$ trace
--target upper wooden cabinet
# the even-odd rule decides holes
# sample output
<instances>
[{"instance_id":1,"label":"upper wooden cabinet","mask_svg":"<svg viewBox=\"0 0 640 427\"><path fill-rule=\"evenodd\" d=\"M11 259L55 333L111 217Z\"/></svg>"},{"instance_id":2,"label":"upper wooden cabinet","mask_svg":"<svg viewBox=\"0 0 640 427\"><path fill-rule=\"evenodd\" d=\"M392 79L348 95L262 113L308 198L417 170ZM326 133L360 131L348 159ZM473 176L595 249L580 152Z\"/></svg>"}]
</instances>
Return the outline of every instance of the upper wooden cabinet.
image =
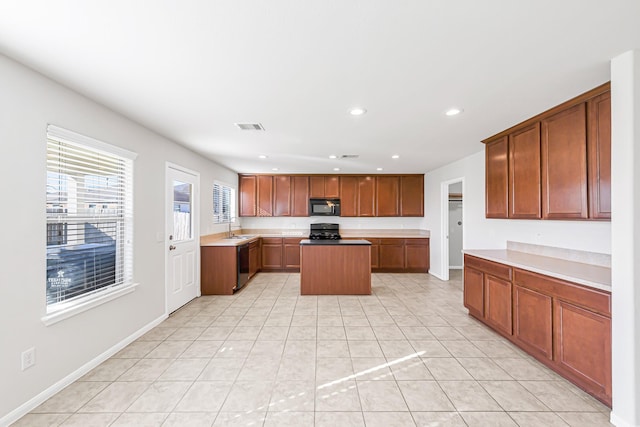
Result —
<instances>
[{"instance_id":1,"label":"upper wooden cabinet","mask_svg":"<svg viewBox=\"0 0 640 427\"><path fill-rule=\"evenodd\" d=\"M486 218L507 218L509 209L508 206L508 180L509 182L508 167L508 136L505 136L487 144L485 150L485 158L486 166L485 171L486 177Z\"/></svg>"},{"instance_id":2,"label":"upper wooden cabinet","mask_svg":"<svg viewBox=\"0 0 640 427\"><path fill-rule=\"evenodd\" d=\"M610 219L611 127L610 96L610 84L607 83L483 141L486 145L485 151L486 171L486 212L486 218L561 219Z\"/></svg>"},{"instance_id":3,"label":"upper wooden cabinet","mask_svg":"<svg viewBox=\"0 0 640 427\"><path fill-rule=\"evenodd\" d=\"M408 175L401 177L400 196L400 215L404 217L409 217L413 216L418 217L424 216L424 175Z\"/></svg>"},{"instance_id":4,"label":"upper wooden cabinet","mask_svg":"<svg viewBox=\"0 0 640 427\"><path fill-rule=\"evenodd\" d=\"M257 190L257 176L246 176L240 175L239 178L239 216L256 216L257 210L257 204L256 200Z\"/></svg>"},{"instance_id":5,"label":"upper wooden cabinet","mask_svg":"<svg viewBox=\"0 0 640 427\"><path fill-rule=\"evenodd\" d=\"M285 175L273 176L274 193L273 200L273 216L291 216L291 177Z\"/></svg>"},{"instance_id":6,"label":"upper wooden cabinet","mask_svg":"<svg viewBox=\"0 0 640 427\"><path fill-rule=\"evenodd\" d=\"M542 160L542 197L543 219L588 218L587 201L587 166L586 103L582 103L542 120L541 148Z\"/></svg>"},{"instance_id":7,"label":"upper wooden cabinet","mask_svg":"<svg viewBox=\"0 0 640 427\"><path fill-rule=\"evenodd\" d=\"M400 205L399 201L400 189L400 176L377 176L376 183L376 214L380 217L389 217L400 216Z\"/></svg>"},{"instance_id":8,"label":"upper wooden cabinet","mask_svg":"<svg viewBox=\"0 0 640 427\"><path fill-rule=\"evenodd\" d=\"M610 93L606 92L589 100L587 104L588 123L587 142L588 155L589 209L590 217L594 219L611 219L611 112Z\"/></svg>"},{"instance_id":9,"label":"upper wooden cabinet","mask_svg":"<svg viewBox=\"0 0 640 427\"><path fill-rule=\"evenodd\" d=\"M375 202L376 198L375 190L376 186L376 178L372 176L340 176L340 183L341 217L362 217L375 216L376 212Z\"/></svg>"},{"instance_id":10,"label":"upper wooden cabinet","mask_svg":"<svg viewBox=\"0 0 640 427\"><path fill-rule=\"evenodd\" d=\"M291 176L291 182L292 186L291 193L291 216L300 217L304 217L309 215L309 177L305 176Z\"/></svg>"},{"instance_id":11,"label":"upper wooden cabinet","mask_svg":"<svg viewBox=\"0 0 640 427\"><path fill-rule=\"evenodd\" d=\"M310 176L310 198L339 198L340 194L339 193L339 176L335 175L331 175L327 176Z\"/></svg>"},{"instance_id":12,"label":"upper wooden cabinet","mask_svg":"<svg viewBox=\"0 0 640 427\"><path fill-rule=\"evenodd\" d=\"M340 215L346 217L353 217L358 216L358 177L354 176L343 176L340 182L340 208L341 210Z\"/></svg>"},{"instance_id":13,"label":"upper wooden cabinet","mask_svg":"<svg viewBox=\"0 0 640 427\"><path fill-rule=\"evenodd\" d=\"M257 216L262 217L269 217L273 216L273 176L259 175L257 178Z\"/></svg>"},{"instance_id":14,"label":"upper wooden cabinet","mask_svg":"<svg viewBox=\"0 0 640 427\"><path fill-rule=\"evenodd\" d=\"M509 137L509 218L523 218L536 219L541 217L540 198L540 128L538 123L510 134Z\"/></svg>"}]
</instances>

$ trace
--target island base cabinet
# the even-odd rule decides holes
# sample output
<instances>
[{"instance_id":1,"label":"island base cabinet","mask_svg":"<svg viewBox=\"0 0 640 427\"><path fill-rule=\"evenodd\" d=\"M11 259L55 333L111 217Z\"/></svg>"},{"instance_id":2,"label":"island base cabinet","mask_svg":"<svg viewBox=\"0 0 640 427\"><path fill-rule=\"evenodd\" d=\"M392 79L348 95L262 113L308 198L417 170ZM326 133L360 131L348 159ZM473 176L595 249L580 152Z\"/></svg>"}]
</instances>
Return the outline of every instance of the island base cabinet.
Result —
<instances>
[{"instance_id":1,"label":"island base cabinet","mask_svg":"<svg viewBox=\"0 0 640 427\"><path fill-rule=\"evenodd\" d=\"M610 402L611 390L611 322L608 318L563 301L557 301L555 309L555 359L559 368L598 397Z\"/></svg>"},{"instance_id":2,"label":"island base cabinet","mask_svg":"<svg viewBox=\"0 0 640 427\"><path fill-rule=\"evenodd\" d=\"M513 332L514 338L521 346L531 353L550 360L553 358L552 345L553 338L552 323L552 298L546 295L540 293L514 284L513 289Z\"/></svg>"}]
</instances>

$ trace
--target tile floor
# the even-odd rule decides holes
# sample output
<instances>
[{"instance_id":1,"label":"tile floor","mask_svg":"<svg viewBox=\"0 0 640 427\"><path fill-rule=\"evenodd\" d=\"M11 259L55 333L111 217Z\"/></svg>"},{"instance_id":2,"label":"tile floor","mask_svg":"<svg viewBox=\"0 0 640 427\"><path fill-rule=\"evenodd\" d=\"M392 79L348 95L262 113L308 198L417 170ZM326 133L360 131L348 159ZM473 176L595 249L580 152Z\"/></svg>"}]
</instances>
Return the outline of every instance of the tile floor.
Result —
<instances>
[{"instance_id":1,"label":"tile floor","mask_svg":"<svg viewBox=\"0 0 640 427\"><path fill-rule=\"evenodd\" d=\"M446 283L426 274L374 274L372 296L299 296L299 274L261 273L236 296L204 296L189 303L151 331L18 421L14 426L297 426L335 427L456 426L608 426L609 409L468 316L462 305L461 272L452 270L452 280Z\"/></svg>"}]
</instances>

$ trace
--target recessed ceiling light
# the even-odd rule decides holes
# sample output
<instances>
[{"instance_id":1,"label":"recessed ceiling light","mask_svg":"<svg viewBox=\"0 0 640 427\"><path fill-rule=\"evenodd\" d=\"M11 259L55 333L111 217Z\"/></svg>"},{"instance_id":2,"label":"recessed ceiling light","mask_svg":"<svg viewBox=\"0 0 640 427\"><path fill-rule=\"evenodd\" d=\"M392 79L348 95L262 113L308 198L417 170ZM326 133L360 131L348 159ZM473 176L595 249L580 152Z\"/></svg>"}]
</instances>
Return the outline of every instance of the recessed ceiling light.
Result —
<instances>
[{"instance_id":1,"label":"recessed ceiling light","mask_svg":"<svg viewBox=\"0 0 640 427\"><path fill-rule=\"evenodd\" d=\"M375 170L379 171L382 171L384 169L380 167Z\"/></svg>"},{"instance_id":2,"label":"recessed ceiling light","mask_svg":"<svg viewBox=\"0 0 640 427\"><path fill-rule=\"evenodd\" d=\"M463 112L463 110L459 108L452 108L448 110L444 113L448 116L454 116L459 114Z\"/></svg>"},{"instance_id":3,"label":"recessed ceiling light","mask_svg":"<svg viewBox=\"0 0 640 427\"><path fill-rule=\"evenodd\" d=\"M397 155L392 155L392 157L391 155L392 159L397 159L401 156Z\"/></svg>"},{"instance_id":4,"label":"recessed ceiling light","mask_svg":"<svg viewBox=\"0 0 640 427\"><path fill-rule=\"evenodd\" d=\"M350 110L350 114L355 116L359 116L364 114L368 111L366 109L357 107Z\"/></svg>"},{"instance_id":5,"label":"recessed ceiling light","mask_svg":"<svg viewBox=\"0 0 640 427\"><path fill-rule=\"evenodd\" d=\"M261 159L265 159L268 157L265 155L259 155L258 157Z\"/></svg>"},{"instance_id":6,"label":"recessed ceiling light","mask_svg":"<svg viewBox=\"0 0 640 427\"><path fill-rule=\"evenodd\" d=\"M341 168L336 168L338 167L332 169L335 171L339 171L340 169Z\"/></svg>"},{"instance_id":7,"label":"recessed ceiling light","mask_svg":"<svg viewBox=\"0 0 640 427\"><path fill-rule=\"evenodd\" d=\"M273 171L277 171L280 169L276 168L272 168Z\"/></svg>"},{"instance_id":8,"label":"recessed ceiling light","mask_svg":"<svg viewBox=\"0 0 640 427\"><path fill-rule=\"evenodd\" d=\"M330 155L329 158L331 159L335 159L338 157L335 155Z\"/></svg>"}]
</instances>

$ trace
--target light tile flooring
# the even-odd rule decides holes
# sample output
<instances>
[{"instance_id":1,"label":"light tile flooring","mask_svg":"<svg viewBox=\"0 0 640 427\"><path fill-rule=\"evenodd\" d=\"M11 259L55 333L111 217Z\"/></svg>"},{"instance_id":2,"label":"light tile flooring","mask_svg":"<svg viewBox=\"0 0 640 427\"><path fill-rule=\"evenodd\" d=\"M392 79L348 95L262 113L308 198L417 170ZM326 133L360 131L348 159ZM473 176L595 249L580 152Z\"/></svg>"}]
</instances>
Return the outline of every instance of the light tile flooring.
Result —
<instances>
[{"instance_id":1,"label":"light tile flooring","mask_svg":"<svg viewBox=\"0 0 640 427\"><path fill-rule=\"evenodd\" d=\"M374 274L372 296L299 296L299 274L260 274L236 296L198 297L151 331L18 421L16 426L314 426L318 427L473 426L608 426L609 409L551 371L467 315L462 305L461 272L452 270L452 280L446 283L426 274Z\"/></svg>"}]
</instances>

